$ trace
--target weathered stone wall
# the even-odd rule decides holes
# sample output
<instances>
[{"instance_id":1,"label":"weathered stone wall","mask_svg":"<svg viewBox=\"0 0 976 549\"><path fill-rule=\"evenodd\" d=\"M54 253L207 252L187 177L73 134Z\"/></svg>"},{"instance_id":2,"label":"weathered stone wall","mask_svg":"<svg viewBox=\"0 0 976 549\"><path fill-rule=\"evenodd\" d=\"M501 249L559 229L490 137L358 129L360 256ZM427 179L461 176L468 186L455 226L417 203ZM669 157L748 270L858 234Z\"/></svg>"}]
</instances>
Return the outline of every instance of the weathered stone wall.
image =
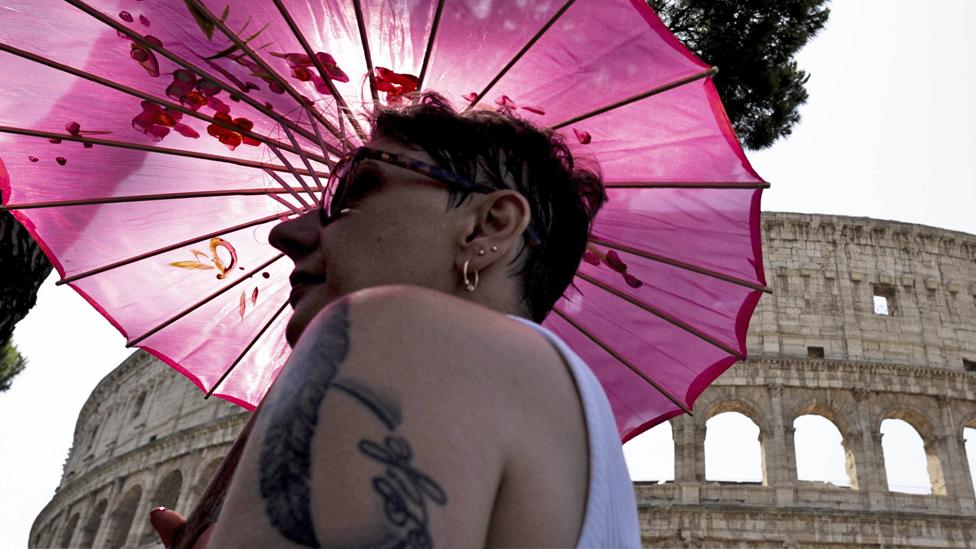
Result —
<instances>
[{"instance_id":1,"label":"weathered stone wall","mask_svg":"<svg viewBox=\"0 0 976 549\"><path fill-rule=\"evenodd\" d=\"M29 539L32 547L115 547L158 546L147 520L149 510L160 505L172 508L191 509L214 473L222 458L244 423L246 415L242 409L219 399L203 400L202 394L181 375L143 351L138 351L102 380L87 401L78 419L72 448L66 461L62 480L54 497L35 520Z\"/></svg>"},{"instance_id":2,"label":"weathered stone wall","mask_svg":"<svg viewBox=\"0 0 976 549\"><path fill-rule=\"evenodd\" d=\"M764 262L773 294L763 297L748 333L750 359L732 368L701 396L693 415L673 419L676 480L662 484L636 483L645 544L664 547L976 547L976 505L962 437L965 426L976 427L976 373L967 370L964 360L976 362L976 236L887 221L832 216L764 213ZM35 520L30 538L32 547L153 545L146 515L156 505L190 509L245 419L239 408L216 400L207 401L179 375L142 352L135 354L101 382L82 411L59 491ZM758 484L708 482L704 473L705 423L725 410L745 413L760 427L764 480ZM833 421L844 438L851 488L797 480L793 434L793 419L812 412ZM916 428L926 444L933 495L893 493L887 489L879 425L885 418L901 418ZM872 300L876 290L891 298L892 315L875 315Z\"/></svg>"},{"instance_id":3,"label":"weathered stone wall","mask_svg":"<svg viewBox=\"0 0 976 549\"><path fill-rule=\"evenodd\" d=\"M773 294L762 297L747 338L751 359L732 368L705 392L694 407L695 415L671 420L675 446L675 480L664 484L636 483L645 543L663 547L976 547L976 499L963 443L963 428L976 426L976 374L964 367L964 359L976 362L976 236L899 223L837 216L767 213L764 217L764 264ZM707 420L727 410L743 413L759 426L764 481L756 484L705 481L704 446ZM797 416L818 414L832 421L843 437L851 488L797 480L793 425ZM933 495L889 492L881 443L881 422L889 417L908 421L923 438ZM873 294L880 289L894 301L892 315L874 313Z\"/></svg>"}]
</instances>

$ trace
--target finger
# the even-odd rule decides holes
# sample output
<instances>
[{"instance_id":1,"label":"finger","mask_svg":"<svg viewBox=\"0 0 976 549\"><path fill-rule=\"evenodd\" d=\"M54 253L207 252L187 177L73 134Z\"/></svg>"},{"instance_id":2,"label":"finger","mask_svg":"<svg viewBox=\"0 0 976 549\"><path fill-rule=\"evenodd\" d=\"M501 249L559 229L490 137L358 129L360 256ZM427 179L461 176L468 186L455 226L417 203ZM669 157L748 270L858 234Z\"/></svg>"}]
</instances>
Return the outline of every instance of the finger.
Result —
<instances>
[{"instance_id":1,"label":"finger","mask_svg":"<svg viewBox=\"0 0 976 549\"><path fill-rule=\"evenodd\" d=\"M169 547L175 536L186 524L186 520L183 516L176 512L162 507L151 510L149 518L151 524L156 531L164 546Z\"/></svg>"}]
</instances>

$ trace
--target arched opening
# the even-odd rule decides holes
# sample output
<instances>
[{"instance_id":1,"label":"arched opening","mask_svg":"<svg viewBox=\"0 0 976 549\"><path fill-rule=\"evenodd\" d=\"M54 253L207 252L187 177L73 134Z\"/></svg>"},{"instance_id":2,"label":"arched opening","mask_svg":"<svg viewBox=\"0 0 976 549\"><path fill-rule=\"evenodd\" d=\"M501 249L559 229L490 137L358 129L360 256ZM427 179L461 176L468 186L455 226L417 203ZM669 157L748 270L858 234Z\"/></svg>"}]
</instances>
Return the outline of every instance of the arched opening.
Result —
<instances>
[{"instance_id":1,"label":"arched opening","mask_svg":"<svg viewBox=\"0 0 976 549\"><path fill-rule=\"evenodd\" d=\"M760 441L760 429L754 421L744 414L737 412L724 412L711 417L706 423L706 433L704 445L705 463L705 479L712 481L727 481L745 483L763 483L765 478L763 467L763 454Z\"/></svg>"},{"instance_id":2,"label":"arched opening","mask_svg":"<svg viewBox=\"0 0 976 549\"><path fill-rule=\"evenodd\" d=\"M210 461L199 473L195 482L190 486L188 491L184 497L183 507L187 508L191 508L195 506L198 499L217 473L219 467L224 458L217 458Z\"/></svg>"},{"instance_id":3,"label":"arched opening","mask_svg":"<svg viewBox=\"0 0 976 549\"><path fill-rule=\"evenodd\" d=\"M675 458L675 450L671 422L664 422L635 437L624 444L623 450L632 481L656 481L660 483L674 480L675 476L674 462Z\"/></svg>"},{"instance_id":4,"label":"arched opening","mask_svg":"<svg viewBox=\"0 0 976 549\"><path fill-rule=\"evenodd\" d=\"M82 547L90 547L94 546L94 542L101 524L107 505L107 500L102 499L95 506L82 529L81 533L81 537L79 545Z\"/></svg>"},{"instance_id":5,"label":"arched opening","mask_svg":"<svg viewBox=\"0 0 976 549\"><path fill-rule=\"evenodd\" d=\"M136 509L142 496L142 491L141 487L137 485L128 490L110 515L109 528L105 541L105 547L113 548L120 548L124 546L128 537L132 524Z\"/></svg>"},{"instance_id":6,"label":"arched opening","mask_svg":"<svg viewBox=\"0 0 976 549\"><path fill-rule=\"evenodd\" d=\"M79 514L76 512L75 514L71 515L62 533L60 544L61 547L68 547L71 545L71 541L79 519Z\"/></svg>"},{"instance_id":7,"label":"arched opening","mask_svg":"<svg viewBox=\"0 0 976 549\"><path fill-rule=\"evenodd\" d=\"M970 473L971 481L972 479L974 493L976 493L976 427L971 426L964 429L964 439L965 449ZM976 420L975 420L969 425L976 425Z\"/></svg>"},{"instance_id":8,"label":"arched opening","mask_svg":"<svg viewBox=\"0 0 976 549\"><path fill-rule=\"evenodd\" d=\"M153 508L161 506L171 509L176 509L183 481L183 477L180 470L173 470L165 476L156 489L152 502Z\"/></svg>"},{"instance_id":9,"label":"arched opening","mask_svg":"<svg viewBox=\"0 0 976 549\"><path fill-rule=\"evenodd\" d=\"M826 482L837 486L850 487L853 480L850 476L853 466L843 446L843 437L835 424L824 416L812 414L798 416L794 421L794 442L798 480Z\"/></svg>"},{"instance_id":10,"label":"arched opening","mask_svg":"<svg viewBox=\"0 0 976 549\"><path fill-rule=\"evenodd\" d=\"M933 486L929 472L929 462L923 439L912 425L901 419L884 419L881 424L882 444L888 488L892 492L916 494L933 494Z\"/></svg>"}]
</instances>

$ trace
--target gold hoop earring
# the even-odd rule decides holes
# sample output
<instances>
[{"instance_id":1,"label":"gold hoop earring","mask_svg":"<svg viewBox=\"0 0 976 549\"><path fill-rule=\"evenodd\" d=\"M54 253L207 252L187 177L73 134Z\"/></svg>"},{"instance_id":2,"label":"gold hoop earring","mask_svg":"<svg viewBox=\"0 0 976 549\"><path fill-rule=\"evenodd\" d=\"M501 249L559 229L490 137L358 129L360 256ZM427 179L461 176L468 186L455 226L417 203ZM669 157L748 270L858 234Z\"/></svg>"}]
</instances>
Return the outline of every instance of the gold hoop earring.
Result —
<instances>
[{"instance_id":1,"label":"gold hoop earring","mask_svg":"<svg viewBox=\"0 0 976 549\"><path fill-rule=\"evenodd\" d=\"M470 259L465 262L463 266L462 275L464 286L465 291L470 292L474 292L478 285L479 281L479 274L477 270L474 270L474 278L473 282L470 281L468 275L468 270Z\"/></svg>"}]
</instances>

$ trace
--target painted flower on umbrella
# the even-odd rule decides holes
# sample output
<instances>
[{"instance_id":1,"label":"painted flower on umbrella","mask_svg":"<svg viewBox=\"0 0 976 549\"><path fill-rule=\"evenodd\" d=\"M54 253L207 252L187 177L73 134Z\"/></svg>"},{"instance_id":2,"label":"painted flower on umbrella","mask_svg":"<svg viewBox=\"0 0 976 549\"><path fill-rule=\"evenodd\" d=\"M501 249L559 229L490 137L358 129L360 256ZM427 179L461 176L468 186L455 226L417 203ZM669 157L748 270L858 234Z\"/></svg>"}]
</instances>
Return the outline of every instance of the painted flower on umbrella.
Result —
<instances>
[{"instance_id":1,"label":"painted flower on umbrella","mask_svg":"<svg viewBox=\"0 0 976 549\"><path fill-rule=\"evenodd\" d=\"M394 105L399 104L405 96L406 96L418 90L419 80L416 76L404 73L397 73L391 70L381 67L375 67L375 78L377 90L386 93L386 98L387 104Z\"/></svg>"},{"instance_id":2,"label":"painted flower on umbrella","mask_svg":"<svg viewBox=\"0 0 976 549\"><path fill-rule=\"evenodd\" d=\"M160 73L158 60L152 50L141 43L133 40L131 44L130 57L141 65L151 77L158 77ZM145 41L155 46L162 47L162 42L158 39L151 35L144 36Z\"/></svg>"},{"instance_id":3,"label":"painted flower on umbrella","mask_svg":"<svg viewBox=\"0 0 976 549\"><path fill-rule=\"evenodd\" d=\"M323 78L316 74L317 70L311 57L302 53L282 53L270 52L271 55L284 59L292 71L292 76L303 83L311 81L318 92L324 94L330 94L330 90ZM315 56L317 61L321 64L326 73L328 80L346 83L350 80L347 74L339 68L333 56L324 52L317 52Z\"/></svg>"},{"instance_id":4,"label":"painted flower on umbrella","mask_svg":"<svg viewBox=\"0 0 976 549\"><path fill-rule=\"evenodd\" d=\"M216 112L213 119L236 128L236 130L227 128L223 126L215 124L208 125L207 130L208 134L215 137L230 150L233 150L242 143L253 146L258 146L261 142L245 135L241 132L249 132L253 127L253 122L246 118L241 117L237 118L233 118L228 114L224 112Z\"/></svg>"},{"instance_id":5,"label":"painted flower on umbrella","mask_svg":"<svg viewBox=\"0 0 976 549\"><path fill-rule=\"evenodd\" d=\"M140 103L143 111L132 119L132 127L148 136L152 141L159 141L169 134L172 128L185 137L194 138L199 138L199 133L189 126L180 122L183 116L182 112L167 109L156 103L147 100Z\"/></svg>"},{"instance_id":6,"label":"painted flower on umbrella","mask_svg":"<svg viewBox=\"0 0 976 549\"><path fill-rule=\"evenodd\" d=\"M183 69L179 69L173 72L173 80L166 90L166 96L178 101L184 106L195 111L206 105L220 112L229 112L229 107L215 96L220 92L219 86L211 80L197 77L193 72Z\"/></svg>"}]
</instances>

